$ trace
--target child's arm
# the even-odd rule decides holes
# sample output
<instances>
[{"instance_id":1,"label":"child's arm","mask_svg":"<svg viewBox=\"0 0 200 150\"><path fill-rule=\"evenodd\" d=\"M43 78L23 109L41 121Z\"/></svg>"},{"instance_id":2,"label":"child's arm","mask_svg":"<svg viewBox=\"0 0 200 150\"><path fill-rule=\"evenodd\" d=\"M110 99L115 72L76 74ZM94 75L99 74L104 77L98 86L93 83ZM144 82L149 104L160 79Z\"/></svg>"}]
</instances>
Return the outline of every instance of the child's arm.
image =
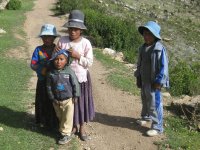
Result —
<instances>
[{"instance_id":1,"label":"child's arm","mask_svg":"<svg viewBox=\"0 0 200 150\"><path fill-rule=\"evenodd\" d=\"M52 89L52 82L50 74L48 74L47 77L46 85L47 89L48 96L51 101L55 101L55 99Z\"/></svg>"},{"instance_id":2,"label":"child's arm","mask_svg":"<svg viewBox=\"0 0 200 150\"><path fill-rule=\"evenodd\" d=\"M76 76L73 70L71 70L70 77L71 77L71 81L73 93L73 98L79 97L80 95L80 85Z\"/></svg>"},{"instance_id":3,"label":"child's arm","mask_svg":"<svg viewBox=\"0 0 200 150\"><path fill-rule=\"evenodd\" d=\"M45 75L46 75L47 66L47 62L45 61L39 61L39 56L40 50L38 46L33 53L30 66L32 69L33 70L40 74Z\"/></svg>"},{"instance_id":4,"label":"child's arm","mask_svg":"<svg viewBox=\"0 0 200 150\"><path fill-rule=\"evenodd\" d=\"M38 49L39 51L38 46L34 51L32 55L32 57L30 67L35 71L38 69L39 65L38 66L39 59L39 55L38 57L39 53L38 55Z\"/></svg>"},{"instance_id":5,"label":"child's arm","mask_svg":"<svg viewBox=\"0 0 200 150\"><path fill-rule=\"evenodd\" d=\"M140 47L139 51L137 63L137 67L135 73L134 71L134 75L136 78L136 84L138 88L141 88L142 86L142 82L140 73L141 59L141 49Z\"/></svg>"},{"instance_id":6,"label":"child's arm","mask_svg":"<svg viewBox=\"0 0 200 150\"><path fill-rule=\"evenodd\" d=\"M137 65L136 71L134 72L134 76L137 77L141 76L140 75L140 71L141 61L141 49L140 47L138 54L139 52L138 56Z\"/></svg>"},{"instance_id":7,"label":"child's arm","mask_svg":"<svg viewBox=\"0 0 200 150\"><path fill-rule=\"evenodd\" d=\"M79 64L83 66L84 68L88 68L88 67L92 66L93 62L93 51L92 47L90 43L88 43L85 50L84 56L81 55L79 60Z\"/></svg>"},{"instance_id":8,"label":"child's arm","mask_svg":"<svg viewBox=\"0 0 200 150\"><path fill-rule=\"evenodd\" d=\"M168 76L168 60L164 47L160 53L160 56L157 56L158 68L159 68L157 73L156 76L154 84L154 86L156 89L160 89L163 84L165 84L167 76Z\"/></svg>"},{"instance_id":9,"label":"child's arm","mask_svg":"<svg viewBox=\"0 0 200 150\"><path fill-rule=\"evenodd\" d=\"M80 65L84 67L84 68L88 68L88 67L92 66L93 62L93 51L91 43L87 40L84 42L86 42L84 46L83 47L83 53L81 54L78 52L74 50L72 49L74 48L69 49L69 50L71 57L72 57L78 60Z\"/></svg>"}]
</instances>

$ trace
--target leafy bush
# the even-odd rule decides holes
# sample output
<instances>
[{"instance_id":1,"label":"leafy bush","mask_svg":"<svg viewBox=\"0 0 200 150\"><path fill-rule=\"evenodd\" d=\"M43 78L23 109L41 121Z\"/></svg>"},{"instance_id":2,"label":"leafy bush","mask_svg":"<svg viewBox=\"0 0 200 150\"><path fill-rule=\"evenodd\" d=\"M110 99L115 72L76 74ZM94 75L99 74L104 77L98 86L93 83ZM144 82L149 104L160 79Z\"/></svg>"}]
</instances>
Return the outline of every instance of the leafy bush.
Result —
<instances>
[{"instance_id":1,"label":"leafy bush","mask_svg":"<svg viewBox=\"0 0 200 150\"><path fill-rule=\"evenodd\" d=\"M59 9L61 13L68 13L72 10L77 9L81 10L90 8L93 9L100 11L101 9L97 4L95 1L87 0L79 1L81 0L59 0L59 5L60 5Z\"/></svg>"},{"instance_id":2,"label":"leafy bush","mask_svg":"<svg viewBox=\"0 0 200 150\"><path fill-rule=\"evenodd\" d=\"M17 10L21 9L22 4L20 0L10 0L8 4L7 5L7 9L12 10Z\"/></svg>"},{"instance_id":3,"label":"leafy bush","mask_svg":"<svg viewBox=\"0 0 200 150\"><path fill-rule=\"evenodd\" d=\"M171 90L170 90L172 95L176 96L185 95L193 95L200 94L200 89L198 88L200 84L200 79L199 75L200 71L200 63L194 63L190 65L184 62L179 62L174 68L170 69L170 78Z\"/></svg>"},{"instance_id":4,"label":"leafy bush","mask_svg":"<svg viewBox=\"0 0 200 150\"><path fill-rule=\"evenodd\" d=\"M125 55L126 60L130 62L135 62L134 58L138 48L141 43L141 37L138 32L137 30L134 22L123 19L119 19L119 17L112 16L106 15L97 11L89 9L85 10L84 11L86 18L85 23L88 29L86 32L86 34L92 37L93 37L94 41L93 41L96 46L101 47L106 47L114 49L118 51L122 51Z\"/></svg>"}]
</instances>

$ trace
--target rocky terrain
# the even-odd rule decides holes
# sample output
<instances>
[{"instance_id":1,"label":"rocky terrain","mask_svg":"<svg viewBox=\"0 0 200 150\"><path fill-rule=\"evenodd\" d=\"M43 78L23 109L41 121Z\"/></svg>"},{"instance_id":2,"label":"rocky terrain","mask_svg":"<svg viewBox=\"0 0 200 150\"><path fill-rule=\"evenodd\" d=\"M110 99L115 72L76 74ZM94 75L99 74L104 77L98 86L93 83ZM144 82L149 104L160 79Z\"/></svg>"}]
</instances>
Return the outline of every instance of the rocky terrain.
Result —
<instances>
[{"instance_id":1,"label":"rocky terrain","mask_svg":"<svg viewBox=\"0 0 200 150\"><path fill-rule=\"evenodd\" d=\"M161 0L150 0L152 1L146 0L99 0L99 3L108 7L110 12L116 15L127 17L136 21L136 26L142 25L149 20L156 20L160 24L162 29L161 34L164 42L169 52L170 60L173 61L177 60L194 61L199 61L200 55L200 42L199 44L200 38L200 0L167 0L169 1Z\"/></svg>"}]
</instances>

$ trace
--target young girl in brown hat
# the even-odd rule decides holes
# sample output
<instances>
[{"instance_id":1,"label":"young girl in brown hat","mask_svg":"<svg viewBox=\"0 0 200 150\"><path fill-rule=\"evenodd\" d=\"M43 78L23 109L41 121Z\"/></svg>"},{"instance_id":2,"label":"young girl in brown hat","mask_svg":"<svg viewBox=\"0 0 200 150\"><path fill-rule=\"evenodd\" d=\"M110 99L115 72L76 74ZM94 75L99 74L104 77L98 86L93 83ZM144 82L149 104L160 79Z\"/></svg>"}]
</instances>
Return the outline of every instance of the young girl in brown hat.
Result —
<instances>
[{"instance_id":1,"label":"young girl in brown hat","mask_svg":"<svg viewBox=\"0 0 200 150\"><path fill-rule=\"evenodd\" d=\"M71 132L77 133L79 132L80 139L84 141L86 141L88 138L84 128L84 124L94 119L94 115L95 117L93 98L92 94L92 90L90 74L88 69L93 63L93 52L92 47L90 41L82 36L82 31L87 29L85 25L84 24L84 14L79 10L72 10L70 13L68 22L63 26L68 28L68 30L69 36L64 36L59 39L57 46L55 50L57 51L61 49L64 49L69 50L70 55L73 59L71 65L70 65L73 71L74 70L80 84L80 87L81 91L80 97L77 102L74 106L74 124L73 131Z\"/></svg>"}]
</instances>

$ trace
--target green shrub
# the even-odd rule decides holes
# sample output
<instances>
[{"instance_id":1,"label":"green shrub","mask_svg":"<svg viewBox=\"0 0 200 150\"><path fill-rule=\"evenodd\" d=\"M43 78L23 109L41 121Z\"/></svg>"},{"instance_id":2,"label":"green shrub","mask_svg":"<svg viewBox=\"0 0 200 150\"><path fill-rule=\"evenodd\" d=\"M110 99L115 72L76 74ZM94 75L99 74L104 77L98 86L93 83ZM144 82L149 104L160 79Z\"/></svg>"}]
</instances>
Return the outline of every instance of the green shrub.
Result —
<instances>
[{"instance_id":1,"label":"green shrub","mask_svg":"<svg viewBox=\"0 0 200 150\"><path fill-rule=\"evenodd\" d=\"M70 0L59 0L59 6L60 4L59 11L62 13L68 13L72 10L77 9L81 10L90 8L93 9L97 10L97 11L101 10L101 6L100 8L98 4L96 3L98 2L92 1L91 3L91 0L72 0L74 1Z\"/></svg>"},{"instance_id":2,"label":"green shrub","mask_svg":"<svg viewBox=\"0 0 200 150\"><path fill-rule=\"evenodd\" d=\"M85 23L88 29L86 32L86 34L93 38L93 44L98 47L106 47L114 49L118 51L122 51L124 53L126 61L134 63L136 54L138 48L141 43L141 37L138 33L133 21L128 21L123 19L119 19L118 17L106 15L97 11L89 9L85 10L84 11L86 17L85 22Z\"/></svg>"},{"instance_id":3,"label":"green shrub","mask_svg":"<svg viewBox=\"0 0 200 150\"><path fill-rule=\"evenodd\" d=\"M184 62L179 62L174 68L170 69L170 82L171 88L170 90L172 95L176 96L185 95L195 95L200 94L200 88L199 90L200 80L199 74L200 72L200 63L194 63L190 65Z\"/></svg>"},{"instance_id":4,"label":"green shrub","mask_svg":"<svg viewBox=\"0 0 200 150\"><path fill-rule=\"evenodd\" d=\"M8 4L7 5L7 9L12 10L17 10L21 9L22 5L21 1L19 0L10 0Z\"/></svg>"}]
</instances>

